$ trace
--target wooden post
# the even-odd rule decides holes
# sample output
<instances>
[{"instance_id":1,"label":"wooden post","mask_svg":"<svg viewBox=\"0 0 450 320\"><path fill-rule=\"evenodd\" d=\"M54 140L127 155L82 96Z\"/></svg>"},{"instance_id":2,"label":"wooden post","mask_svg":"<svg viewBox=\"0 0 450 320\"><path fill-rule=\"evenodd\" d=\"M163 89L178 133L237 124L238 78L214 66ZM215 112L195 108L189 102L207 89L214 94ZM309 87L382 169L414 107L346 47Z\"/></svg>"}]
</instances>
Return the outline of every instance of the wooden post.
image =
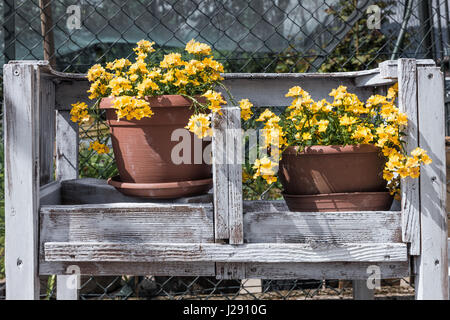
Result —
<instances>
[{"instance_id":1,"label":"wooden post","mask_svg":"<svg viewBox=\"0 0 450 320\"><path fill-rule=\"evenodd\" d=\"M70 111L58 111L56 118L56 179L61 180L78 179L78 162L79 138L78 125L70 120ZM79 283L79 275L57 275L57 300L77 300L79 288L75 286L68 286L69 283Z\"/></svg>"},{"instance_id":2,"label":"wooden post","mask_svg":"<svg viewBox=\"0 0 450 320\"><path fill-rule=\"evenodd\" d=\"M6 287L6 299L39 299L38 252L38 222L39 200L39 99L39 72L36 64L8 64L4 66L5 106L5 207L6 233L6 248L5 257L7 286Z\"/></svg>"},{"instance_id":3,"label":"wooden post","mask_svg":"<svg viewBox=\"0 0 450 320\"><path fill-rule=\"evenodd\" d=\"M437 67L419 67L417 76L418 82L418 104L419 146L427 151L434 163L421 167L420 186L420 212L421 248L420 255L416 260L416 299L438 299L447 300L449 296L448 285L447 229L447 216L445 208L446 196L445 140L444 135L445 130L444 119L444 98L443 75Z\"/></svg>"},{"instance_id":4,"label":"wooden post","mask_svg":"<svg viewBox=\"0 0 450 320\"><path fill-rule=\"evenodd\" d=\"M406 150L409 154L413 150L418 147L418 113L417 90L417 68L415 59L399 59L397 69L398 84L399 88L398 97L398 103L400 110L408 115L408 124L406 128L406 135L404 139L406 142ZM410 243L410 255L416 256L420 254L420 210L419 187L419 179L407 178L401 182L402 202L402 241Z\"/></svg>"},{"instance_id":5,"label":"wooden post","mask_svg":"<svg viewBox=\"0 0 450 320\"><path fill-rule=\"evenodd\" d=\"M41 22L41 31L43 39L44 60L49 61L50 65L54 67L56 66L55 46L54 42L53 21L52 17L51 0L40 0L39 4L41 12L40 16Z\"/></svg>"}]
</instances>

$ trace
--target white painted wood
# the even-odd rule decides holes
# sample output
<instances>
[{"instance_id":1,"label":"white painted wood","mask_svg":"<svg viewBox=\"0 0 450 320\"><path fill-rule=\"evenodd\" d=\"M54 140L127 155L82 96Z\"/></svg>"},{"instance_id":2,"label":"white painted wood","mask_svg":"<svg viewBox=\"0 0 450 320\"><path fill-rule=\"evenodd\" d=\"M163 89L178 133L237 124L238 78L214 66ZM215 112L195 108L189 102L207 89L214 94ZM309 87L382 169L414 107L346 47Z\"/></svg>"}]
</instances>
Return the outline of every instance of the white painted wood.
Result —
<instances>
[{"instance_id":1,"label":"white painted wood","mask_svg":"<svg viewBox=\"0 0 450 320\"><path fill-rule=\"evenodd\" d=\"M353 296L355 300L374 300L374 289L369 289L367 285L367 281L365 280L353 280Z\"/></svg>"},{"instance_id":2,"label":"white painted wood","mask_svg":"<svg viewBox=\"0 0 450 320\"><path fill-rule=\"evenodd\" d=\"M401 59L397 60L390 60L384 61L379 64L379 71L382 76L382 77L387 78L394 79L398 79L398 64ZM415 59L417 67L431 67L435 66L435 64L434 60L430 59Z\"/></svg>"},{"instance_id":3,"label":"white painted wood","mask_svg":"<svg viewBox=\"0 0 450 320\"><path fill-rule=\"evenodd\" d=\"M78 178L78 167L79 139L78 124L71 121L70 111L56 111L56 179L59 181ZM67 282L67 276L63 275L58 275L56 280L57 284L57 300L65 300L71 298L78 298L78 294L79 288L74 287L70 288L65 285ZM75 283L79 284L79 276L75 275L76 279ZM69 106L77 101L74 99ZM58 90L59 86L55 89ZM42 253L42 248L40 252Z\"/></svg>"},{"instance_id":4,"label":"white painted wood","mask_svg":"<svg viewBox=\"0 0 450 320\"><path fill-rule=\"evenodd\" d=\"M380 277L383 279L390 279L404 277L409 275L409 262L376 263L352 262L333 262L331 263L245 263L245 274L247 278L270 279L314 279L321 280L325 279L348 280L352 280L356 279L363 280L369 276L367 267L375 265L380 268Z\"/></svg>"},{"instance_id":5,"label":"white painted wood","mask_svg":"<svg viewBox=\"0 0 450 320\"><path fill-rule=\"evenodd\" d=\"M79 142L78 125L70 120L70 111L58 111L56 117L56 179L61 180L76 179L78 176L78 158Z\"/></svg>"},{"instance_id":6,"label":"white painted wood","mask_svg":"<svg viewBox=\"0 0 450 320\"><path fill-rule=\"evenodd\" d=\"M154 199L150 199L139 197L134 197L125 195L112 186L107 184L107 180L91 178L83 178L79 179L65 180L61 181L61 193L62 201L65 205L82 204L123 203L161 203L165 204L172 203L186 204L191 203L212 203L213 199L212 193L210 193L198 196L187 197L176 199L166 199L162 200Z\"/></svg>"},{"instance_id":7,"label":"white painted wood","mask_svg":"<svg viewBox=\"0 0 450 320\"><path fill-rule=\"evenodd\" d=\"M215 238L218 240L229 239L228 210L228 168L226 162L226 131L228 123L227 111L226 109L222 111L222 115L218 114L213 114L213 132L212 147L213 161L212 168L213 172L214 206L214 214Z\"/></svg>"},{"instance_id":8,"label":"white painted wood","mask_svg":"<svg viewBox=\"0 0 450 320\"><path fill-rule=\"evenodd\" d=\"M377 73L369 74L360 76L355 78L355 83L357 87L366 87L381 86L385 86L394 84L396 81L395 79L391 79L383 77L378 71Z\"/></svg>"},{"instance_id":9,"label":"white painted wood","mask_svg":"<svg viewBox=\"0 0 450 320\"><path fill-rule=\"evenodd\" d=\"M39 171L39 76L38 71L33 64L6 64L4 68L4 76L5 146L5 203L6 241L5 263L7 284L6 289L6 299L39 299L38 247Z\"/></svg>"},{"instance_id":10,"label":"white painted wood","mask_svg":"<svg viewBox=\"0 0 450 320\"><path fill-rule=\"evenodd\" d=\"M41 221L40 238L41 246L46 242L92 242L139 243L166 242L171 243L214 243L213 218L212 204L191 204L187 205L179 204L115 204L114 206L108 205L45 206L41 207Z\"/></svg>"},{"instance_id":11,"label":"white painted wood","mask_svg":"<svg viewBox=\"0 0 450 320\"><path fill-rule=\"evenodd\" d=\"M228 109L228 125L226 147L226 152L229 160L228 169L228 213L229 235L229 244L240 244L244 242L243 230L242 177L242 138L240 114L240 107L232 107Z\"/></svg>"},{"instance_id":12,"label":"white painted wood","mask_svg":"<svg viewBox=\"0 0 450 320\"><path fill-rule=\"evenodd\" d=\"M253 212L247 212L244 216L244 235L246 243L341 243L360 242L367 243L371 242L376 243L402 242L401 235L401 212L390 211L382 212L316 212L300 213L285 211L275 211L265 210L260 206L261 211Z\"/></svg>"},{"instance_id":13,"label":"white painted wood","mask_svg":"<svg viewBox=\"0 0 450 320\"><path fill-rule=\"evenodd\" d=\"M226 245L206 243L202 244L170 243L121 243L103 242L99 243L89 242L45 242L44 247L46 261L78 261L103 262L110 261L125 262L129 261L140 262L244 262L264 262L268 263L297 262L384 262L407 261L406 245L399 243L384 243L372 244L354 243L334 245L328 244L256 244Z\"/></svg>"},{"instance_id":14,"label":"white painted wood","mask_svg":"<svg viewBox=\"0 0 450 320\"><path fill-rule=\"evenodd\" d=\"M406 150L409 155L412 150L418 147L418 117L417 86L417 73L416 60L412 59L399 59L397 72L399 92L398 93L398 104L400 111L408 114L408 124L404 131L406 135L404 139L406 143ZM419 186L419 179L406 178L401 183L401 193L402 199L401 203L402 211L402 238L404 242L410 243L410 255L420 255L420 209Z\"/></svg>"},{"instance_id":15,"label":"white painted wood","mask_svg":"<svg viewBox=\"0 0 450 320\"><path fill-rule=\"evenodd\" d=\"M40 82L40 139L39 143L40 151L40 184L43 185L48 183L54 179L54 154L55 132L55 85L51 80L41 77Z\"/></svg>"},{"instance_id":16,"label":"white painted wood","mask_svg":"<svg viewBox=\"0 0 450 320\"><path fill-rule=\"evenodd\" d=\"M80 269L81 275L97 275L101 276L108 275L135 275L140 276L144 275L163 276L216 276L214 263L208 262L166 262L162 263L156 262L96 262L92 263L86 262L77 262L75 263ZM75 262L53 262L41 261L39 265L39 273L42 275L50 275L54 274L61 275L65 275L68 267L74 265Z\"/></svg>"},{"instance_id":17,"label":"white painted wood","mask_svg":"<svg viewBox=\"0 0 450 320\"><path fill-rule=\"evenodd\" d=\"M449 296L448 281L447 233L446 192L445 144L444 137L445 128L444 121L444 97L443 78L439 68L431 67L418 67L418 104L419 140L419 146L427 151L434 163L422 167L420 180L421 228L421 254L417 262L416 299L438 299L447 300Z\"/></svg>"}]
</instances>

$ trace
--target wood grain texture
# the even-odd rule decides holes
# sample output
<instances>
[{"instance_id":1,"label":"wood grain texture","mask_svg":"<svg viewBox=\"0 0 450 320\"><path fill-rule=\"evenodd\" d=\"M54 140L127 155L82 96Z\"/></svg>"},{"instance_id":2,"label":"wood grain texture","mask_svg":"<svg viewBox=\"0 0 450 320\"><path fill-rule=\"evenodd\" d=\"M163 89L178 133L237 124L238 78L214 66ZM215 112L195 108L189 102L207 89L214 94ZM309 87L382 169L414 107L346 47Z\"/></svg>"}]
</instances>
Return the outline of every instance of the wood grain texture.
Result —
<instances>
[{"instance_id":1,"label":"wood grain texture","mask_svg":"<svg viewBox=\"0 0 450 320\"><path fill-rule=\"evenodd\" d=\"M186 262L166 262L162 263L156 262L152 262L148 263L144 262L76 262L76 264L80 269L81 275L97 275L101 276L106 275L135 275L140 276L144 275L163 276L215 276L215 267L214 263L208 262L203 263L199 262L192 263ZM39 273L42 275L50 275L54 274L61 275L65 275L68 267L75 264L72 262L53 262L41 261L39 265Z\"/></svg>"},{"instance_id":2,"label":"wood grain texture","mask_svg":"<svg viewBox=\"0 0 450 320\"><path fill-rule=\"evenodd\" d=\"M382 212L329 212L325 213L319 212L303 213L299 213L287 211L273 211L265 209L260 205L260 211L252 212L247 212L244 216L244 234L246 243L346 243L353 242L372 243L402 242L401 235L401 212L390 211Z\"/></svg>"},{"instance_id":3,"label":"wood grain texture","mask_svg":"<svg viewBox=\"0 0 450 320\"><path fill-rule=\"evenodd\" d=\"M38 220L40 172L39 165L39 89L39 77L37 67L32 64L6 64L4 68L4 76L5 144L5 215L6 229L5 242L6 246L5 259L6 277L7 281L6 292L7 299L39 299L38 254Z\"/></svg>"},{"instance_id":4,"label":"wood grain texture","mask_svg":"<svg viewBox=\"0 0 450 320\"><path fill-rule=\"evenodd\" d=\"M419 107L418 111L419 133L419 146L427 151L434 163L422 167L420 180L421 240L421 254L417 262L416 299L437 299L448 300L449 296L448 280L447 231L446 192L445 142L444 138L445 128L443 75L437 67L419 67L418 72L418 87Z\"/></svg>"},{"instance_id":5,"label":"wood grain texture","mask_svg":"<svg viewBox=\"0 0 450 320\"><path fill-rule=\"evenodd\" d=\"M412 150L418 147L418 125L417 80L417 73L416 60L412 59L399 59L397 72L399 92L398 93L398 104L400 111L408 114L408 124L404 131L406 135L403 140L406 142L406 150L409 155ZM420 209L419 186L419 179L406 178L401 182L402 210L402 238L404 242L410 243L410 255L420 255Z\"/></svg>"},{"instance_id":6,"label":"wood grain texture","mask_svg":"<svg viewBox=\"0 0 450 320\"><path fill-rule=\"evenodd\" d=\"M226 148L226 152L228 156L229 163L228 168L228 213L229 235L229 244L240 244L244 242L243 230L242 177L242 138L240 112L240 107L232 107L227 109L228 115L228 124Z\"/></svg>"},{"instance_id":7,"label":"wood grain texture","mask_svg":"<svg viewBox=\"0 0 450 320\"><path fill-rule=\"evenodd\" d=\"M399 278L409 276L409 262L372 263L358 262L327 262L325 263L245 263L245 277L249 278L270 279L278 279L282 280L287 279L315 279L320 280L324 279L351 280L365 280L369 275L367 271L369 266L373 266L374 264L380 268L381 279L388 279Z\"/></svg>"},{"instance_id":8,"label":"wood grain texture","mask_svg":"<svg viewBox=\"0 0 450 320\"><path fill-rule=\"evenodd\" d=\"M227 110L223 110L222 115L214 114L212 122L213 124L213 134L212 147L213 161L212 168L213 172L214 206L214 215L215 237L218 240L229 239L228 210L228 167L226 163L226 131L228 123Z\"/></svg>"},{"instance_id":9,"label":"wood grain texture","mask_svg":"<svg viewBox=\"0 0 450 320\"><path fill-rule=\"evenodd\" d=\"M59 180L76 179L78 176L78 158L79 142L78 125L70 120L71 116L69 111L58 111L56 117L56 179Z\"/></svg>"},{"instance_id":10,"label":"wood grain texture","mask_svg":"<svg viewBox=\"0 0 450 320\"><path fill-rule=\"evenodd\" d=\"M97 242L138 243L166 242L177 243L193 243L214 242L213 223L213 212L211 204L198 205L162 204L107 204L109 205L45 206L41 207L41 246L46 242Z\"/></svg>"},{"instance_id":11,"label":"wood grain texture","mask_svg":"<svg viewBox=\"0 0 450 320\"><path fill-rule=\"evenodd\" d=\"M382 262L407 261L406 245L398 243L360 244L353 243L336 245L322 244L259 244L225 245L207 243L203 244L169 243L110 243L104 242L100 243L88 242L45 242L44 247L46 261L75 261L104 262L108 261L127 262L230 262L252 262L256 263L261 262L271 263L294 262Z\"/></svg>"}]
</instances>

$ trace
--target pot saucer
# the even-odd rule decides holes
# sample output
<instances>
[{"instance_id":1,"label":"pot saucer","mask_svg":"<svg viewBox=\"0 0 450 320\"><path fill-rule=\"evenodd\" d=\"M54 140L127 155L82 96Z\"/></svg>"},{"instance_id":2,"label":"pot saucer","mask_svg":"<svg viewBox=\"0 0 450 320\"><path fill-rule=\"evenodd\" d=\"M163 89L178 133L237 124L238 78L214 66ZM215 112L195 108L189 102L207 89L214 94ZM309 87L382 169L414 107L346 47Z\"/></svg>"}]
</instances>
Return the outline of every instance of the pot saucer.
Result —
<instances>
[{"instance_id":1,"label":"pot saucer","mask_svg":"<svg viewBox=\"0 0 450 320\"><path fill-rule=\"evenodd\" d=\"M339 193L310 195L294 195L282 194L290 211L305 212L341 212L364 211L388 211L392 205L393 197L387 192L357 192L353 193Z\"/></svg>"},{"instance_id":2,"label":"pot saucer","mask_svg":"<svg viewBox=\"0 0 450 320\"><path fill-rule=\"evenodd\" d=\"M121 182L119 176L117 176L108 179L107 183L113 186L122 193L129 196L142 197L154 199L172 199L184 197L200 195L208 192L212 188L213 182L213 178L205 179L175 182L157 183L135 183Z\"/></svg>"}]
</instances>

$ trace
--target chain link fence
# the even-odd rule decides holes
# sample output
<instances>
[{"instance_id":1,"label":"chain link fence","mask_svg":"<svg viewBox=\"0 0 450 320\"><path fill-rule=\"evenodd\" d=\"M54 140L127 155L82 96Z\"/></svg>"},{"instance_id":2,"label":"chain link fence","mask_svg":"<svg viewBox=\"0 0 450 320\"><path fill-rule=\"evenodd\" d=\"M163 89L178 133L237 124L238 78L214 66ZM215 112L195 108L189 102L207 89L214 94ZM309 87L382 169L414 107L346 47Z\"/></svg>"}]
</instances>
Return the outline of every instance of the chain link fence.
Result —
<instances>
[{"instance_id":1,"label":"chain link fence","mask_svg":"<svg viewBox=\"0 0 450 320\"><path fill-rule=\"evenodd\" d=\"M93 63L104 63L116 58L130 56L135 43L141 39L147 39L156 43L156 56L160 57L167 52L182 51L185 44L192 38L211 44L215 58L224 64L226 72L332 72L362 70L376 67L383 60L403 57L434 59L448 77L450 36L449 29L449 5L447 0L382 0L378 1L360 0L308 0L304 1L284 0L233 0L107 0L0 0L0 13L3 18L0 33L0 66L11 60L47 59L60 72L85 72ZM271 299L348 298L352 293L347 281L254 280L228 281L202 277L162 277L144 276L138 277L120 276L116 277L83 277L80 293L82 299L117 299L140 298L163 299ZM80 127L80 176L106 179L116 174L112 153L100 156L88 150L89 142L98 139L106 139L107 128L101 124L91 124ZM397 298L413 297L413 287L406 280L383 281L383 287L375 293L380 297ZM0 297L4 296L4 212L3 189L3 153L0 174L2 184L0 191L0 283ZM247 199L275 199L280 197L279 188L245 183L244 194ZM42 278L42 298L55 298L55 277ZM447 97L446 101L447 123L450 119L450 101Z\"/></svg>"}]
</instances>

